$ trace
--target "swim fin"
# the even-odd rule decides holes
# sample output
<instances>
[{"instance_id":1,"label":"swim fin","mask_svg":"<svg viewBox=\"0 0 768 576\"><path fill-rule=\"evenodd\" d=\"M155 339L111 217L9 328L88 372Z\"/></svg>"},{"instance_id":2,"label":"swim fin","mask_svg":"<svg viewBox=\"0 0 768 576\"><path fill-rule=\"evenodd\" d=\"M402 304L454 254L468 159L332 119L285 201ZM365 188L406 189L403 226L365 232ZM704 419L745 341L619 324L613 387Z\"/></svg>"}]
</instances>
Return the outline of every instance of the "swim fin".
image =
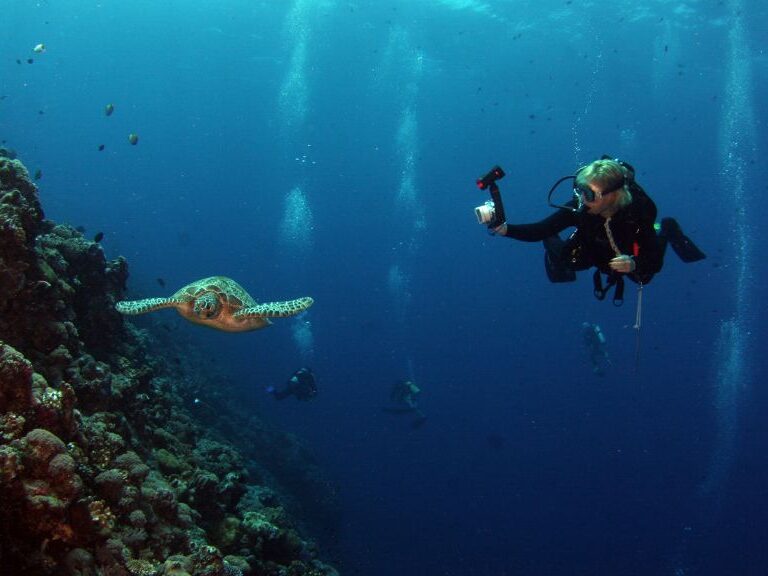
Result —
<instances>
[{"instance_id":1,"label":"swim fin","mask_svg":"<svg viewBox=\"0 0 768 576\"><path fill-rule=\"evenodd\" d=\"M381 409L386 413L395 414L410 414L416 411L416 409L412 407L385 407Z\"/></svg>"},{"instance_id":2,"label":"swim fin","mask_svg":"<svg viewBox=\"0 0 768 576\"><path fill-rule=\"evenodd\" d=\"M422 427L426 423L427 419L426 415L418 411L417 417L411 422L410 427L413 429L417 429Z\"/></svg>"},{"instance_id":3,"label":"swim fin","mask_svg":"<svg viewBox=\"0 0 768 576\"><path fill-rule=\"evenodd\" d=\"M682 231L680 226L674 218L663 218L661 221L661 227L660 236L665 238L677 255L683 262L688 263L699 261L707 257Z\"/></svg>"}]
</instances>

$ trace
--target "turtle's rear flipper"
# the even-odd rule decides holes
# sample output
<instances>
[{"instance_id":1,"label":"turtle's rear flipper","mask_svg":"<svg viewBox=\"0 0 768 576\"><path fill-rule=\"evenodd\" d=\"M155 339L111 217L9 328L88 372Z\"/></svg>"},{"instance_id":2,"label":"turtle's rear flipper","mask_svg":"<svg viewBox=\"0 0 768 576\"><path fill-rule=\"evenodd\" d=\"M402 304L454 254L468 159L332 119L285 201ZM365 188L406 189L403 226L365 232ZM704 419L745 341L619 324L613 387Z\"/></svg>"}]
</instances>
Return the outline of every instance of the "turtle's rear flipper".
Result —
<instances>
[{"instance_id":1,"label":"turtle's rear flipper","mask_svg":"<svg viewBox=\"0 0 768 576\"><path fill-rule=\"evenodd\" d=\"M661 221L661 227L660 236L666 240L681 260L686 263L696 262L706 258L706 256L682 231L680 226L674 218L663 218Z\"/></svg>"}]
</instances>

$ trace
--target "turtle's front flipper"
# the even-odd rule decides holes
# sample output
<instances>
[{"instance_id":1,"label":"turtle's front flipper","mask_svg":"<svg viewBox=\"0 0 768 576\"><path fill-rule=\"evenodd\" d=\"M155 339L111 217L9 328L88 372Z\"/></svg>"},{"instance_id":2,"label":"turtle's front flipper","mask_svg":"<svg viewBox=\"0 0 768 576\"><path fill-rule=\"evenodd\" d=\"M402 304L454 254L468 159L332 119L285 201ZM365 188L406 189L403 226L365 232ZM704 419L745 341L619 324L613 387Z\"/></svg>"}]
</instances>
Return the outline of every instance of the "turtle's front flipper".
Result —
<instances>
[{"instance_id":1,"label":"turtle's front flipper","mask_svg":"<svg viewBox=\"0 0 768 576\"><path fill-rule=\"evenodd\" d=\"M273 317L288 317L296 315L308 309L313 303L313 299L309 297L305 297L288 301L264 303L255 306L244 308L233 315L235 318L254 317L268 318Z\"/></svg>"},{"instance_id":2,"label":"turtle's front flipper","mask_svg":"<svg viewBox=\"0 0 768 576\"><path fill-rule=\"evenodd\" d=\"M172 298L147 298L147 299L131 301L120 301L116 303L115 307L118 312L128 315L137 315L146 313L165 308L175 307L182 302Z\"/></svg>"}]
</instances>

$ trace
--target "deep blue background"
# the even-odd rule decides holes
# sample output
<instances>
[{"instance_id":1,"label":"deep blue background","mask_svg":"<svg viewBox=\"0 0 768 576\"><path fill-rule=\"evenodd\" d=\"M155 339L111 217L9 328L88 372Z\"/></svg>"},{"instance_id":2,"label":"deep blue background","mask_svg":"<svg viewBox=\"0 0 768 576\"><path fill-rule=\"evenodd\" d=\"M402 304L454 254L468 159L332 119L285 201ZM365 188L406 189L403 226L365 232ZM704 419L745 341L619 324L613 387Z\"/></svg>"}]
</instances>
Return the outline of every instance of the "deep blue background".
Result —
<instances>
[{"instance_id":1,"label":"deep blue background","mask_svg":"<svg viewBox=\"0 0 768 576\"><path fill-rule=\"evenodd\" d=\"M3 0L0 48L0 138L18 150L30 170L41 169L40 193L48 217L105 233L105 251L129 258L132 296L162 295L198 277L219 274L235 277L261 301L311 294L317 302L303 321L311 323L315 349L301 351L293 340L294 320L277 321L268 331L230 336L181 324L177 336L204 346L236 384L231 391L282 427L305 437L340 487L345 527L334 553L344 573L372 575L637 574L765 574L768 529L763 338L765 265L763 259L766 180L767 8L756 0L706 2L458 1L172 1L92 2ZM645 291L641 359L635 371L634 288L622 309L593 300L588 275L574 285L550 285L543 274L541 248L490 237L475 223L472 208L485 199L472 180L498 161L509 173L502 185L510 221L529 221L547 215L546 192L553 181L605 152L630 160L662 215L675 215L710 257L689 267L670 254L663 272ZM410 376L421 384L428 424L419 430L380 411L393 381ZM274 403L262 390L309 360L320 377L321 395L310 404ZM304 250L287 243L281 229L288 192L299 185L313 215ZM614 363L605 379L593 376L581 346L579 327L586 320L602 324ZM722 375L730 350L738 350L739 385ZM410 202L397 201L398 187L409 176L416 186ZM722 324L735 317L740 331L736 341L720 337ZM408 285L399 292L387 281L395 266ZM126 142L131 131L141 136L137 147ZM39 41L48 46L44 55L31 52Z\"/></svg>"}]
</instances>

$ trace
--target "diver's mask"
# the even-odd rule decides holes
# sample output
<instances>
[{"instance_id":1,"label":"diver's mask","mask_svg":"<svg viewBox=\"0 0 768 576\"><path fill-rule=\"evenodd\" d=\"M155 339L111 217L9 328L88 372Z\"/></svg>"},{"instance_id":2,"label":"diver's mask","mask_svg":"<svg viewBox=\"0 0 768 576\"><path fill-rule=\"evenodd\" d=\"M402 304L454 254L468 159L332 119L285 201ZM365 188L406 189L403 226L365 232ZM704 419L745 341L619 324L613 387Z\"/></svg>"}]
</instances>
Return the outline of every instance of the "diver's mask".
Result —
<instances>
[{"instance_id":1,"label":"diver's mask","mask_svg":"<svg viewBox=\"0 0 768 576\"><path fill-rule=\"evenodd\" d=\"M549 192L547 197L548 203L551 207L564 209L575 212L582 212L586 207L586 202L594 202L596 198L596 194L589 186L576 184L576 175L569 175L561 178L554 183ZM573 186L572 191L574 201L566 204L559 204L552 202L552 195L563 182L569 180L573 180ZM614 193L623 188L624 184L623 182L615 188L603 192L602 196Z\"/></svg>"},{"instance_id":2,"label":"diver's mask","mask_svg":"<svg viewBox=\"0 0 768 576\"><path fill-rule=\"evenodd\" d=\"M595 192L588 186L576 184L574 180L574 191L573 189L574 196L580 197L582 205L585 202L594 202L596 198ZM624 184L623 182L619 185L612 189L602 192L601 196L605 196L614 193L623 188Z\"/></svg>"}]
</instances>

